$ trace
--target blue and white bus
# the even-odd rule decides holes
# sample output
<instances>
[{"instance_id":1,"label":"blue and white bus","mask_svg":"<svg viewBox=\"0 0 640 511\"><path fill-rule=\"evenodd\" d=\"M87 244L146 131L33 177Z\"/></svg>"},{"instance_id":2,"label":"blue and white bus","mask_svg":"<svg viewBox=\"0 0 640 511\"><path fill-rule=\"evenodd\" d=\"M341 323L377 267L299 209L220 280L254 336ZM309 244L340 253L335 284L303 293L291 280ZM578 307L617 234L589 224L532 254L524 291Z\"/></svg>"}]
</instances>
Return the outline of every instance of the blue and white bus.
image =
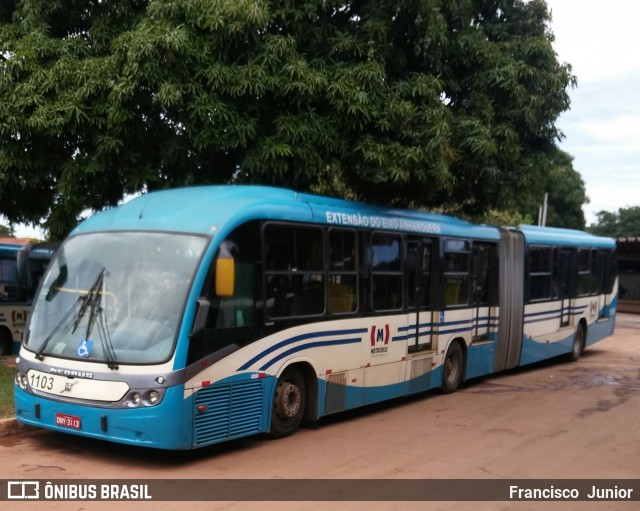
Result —
<instances>
[{"instance_id":1,"label":"blue and white bus","mask_svg":"<svg viewBox=\"0 0 640 511\"><path fill-rule=\"evenodd\" d=\"M116 442L167 449L190 449L259 433L282 438L326 415L435 388L452 393L466 380L561 355L576 361L584 348L613 333L617 301L614 240L576 231L523 226L514 230L475 225L447 216L365 205L268 187L211 186L148 193L116 209L106 210L79 224L57 252L39 290L17 365L15 396L16 416L22 423Z\"/></svg>"},{"instance_id":2,"label":"blue and white bus","mask_svg":"<svg viewBox=\"0 0 640 511\"><path fill-rule=\"evenodd\" d=\"M28 240L5 238L0 242L0 356L17 353L25 330L33 298L40 278L43 274L55 250L55 244L51 243L30 244Z\"/></svg>"}]
</instances>

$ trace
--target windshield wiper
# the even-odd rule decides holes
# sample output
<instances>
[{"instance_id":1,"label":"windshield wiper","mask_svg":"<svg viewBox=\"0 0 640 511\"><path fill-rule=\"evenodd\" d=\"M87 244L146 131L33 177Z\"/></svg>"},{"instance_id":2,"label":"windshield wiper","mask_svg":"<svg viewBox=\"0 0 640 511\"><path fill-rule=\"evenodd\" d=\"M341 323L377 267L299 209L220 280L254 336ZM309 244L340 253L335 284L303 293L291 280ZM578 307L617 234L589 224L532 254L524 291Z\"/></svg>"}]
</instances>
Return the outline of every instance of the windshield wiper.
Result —
<instances>
[{"instance_id":1,"label":"windshield wiper","mask_svg":"<svg viewBox=\"0 0 640 511\"><path fill-rule=\"evenodd\" d=\"M104 267L94 285L93 293L87 304L90 310L85 337L87 341L93 328L94 323L97 319L97 327L106 362L109 369L117 370L120 367L117 365L115 352L106 321L103 308L101 307L102 293L102 289L104 281Z\"/></svg>"},{"instance_id":2,"label":"windshield wiper","mask_svg":"<svg viewBox=\"0 0 640 511\"><path fill-rule=\"evenodd\" d=\"M85 296L81 298L81 304L80 309L74 320L72 329L70 333L75 333L78 326L85 314L87 309L94 300L95 302L95 296L99 294L100 289L102 288L104 277L104 267ZM87 332L87 337L90 332Z\"/></svg>"},{"instance_id":3,"label":"windshield wiper","mask_svg":"<svg viewBox=\"0 0 640 511\"><path fill-rule=\"evenodd\" d=\"M88 305L97 290L101 284L104 272L104 267L88 292L84 295L79 297L66 314L54 328L44 342L36 354L36 358L40 360L44 360L45 349L58 332L67 322L74 312L76 313L75 317L73 321L72 333L74 333L78 325L85 313Z\"/></svg>"},{"instance_id":4,"label":"windshield wiper","mask_svg":"<svg viewBox=\"0 0 640 511\"><path fill-rule=\"evenodd\" d=\"M80 323L88 310L90 311L86 329L85 340L88 340L90 334L93 328L96 318L100 318L98 325L98 330L107 365L111 369L118 369L115 353L101 305L101 293L104 282L104 278L105 268L103 268L87 293L79 298L56 326L45 340L36 354L36 358L43 361L46 348L50 342L60 330L74 314L70 327L71 333L75 333Z\"/></svg>"},{"instance_id":5,"label":"windshield wiper","mask_svg":"<svg viewBox=\"0 0 640 511\"><path fill-rule=\"evenodd\" d=\"M86 295L78 298L78 299L72 306L69 310L61 320L54 328L49 335L45 340L40 348L36 354L36 358L40 360L44 360L44 352L49 343L55 336L60 329L67 321L78 307L82 307L81 303L87 300Z\"/></svg>"}]
</instances>

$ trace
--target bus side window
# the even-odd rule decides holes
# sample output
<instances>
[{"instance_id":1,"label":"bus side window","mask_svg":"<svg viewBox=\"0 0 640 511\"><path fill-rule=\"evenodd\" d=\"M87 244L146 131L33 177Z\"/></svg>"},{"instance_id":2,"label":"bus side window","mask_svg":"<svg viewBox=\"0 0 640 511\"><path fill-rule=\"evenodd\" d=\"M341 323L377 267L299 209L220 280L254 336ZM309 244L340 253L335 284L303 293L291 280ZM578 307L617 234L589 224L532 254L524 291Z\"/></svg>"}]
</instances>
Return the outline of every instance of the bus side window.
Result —
<instances>
[{"instance_id":1,"label":"bus side window","mask_svg":"<svg viewBox=\"0 0 640 511\"><path fill-rule=\"evenodd\" d=\"M617 267L616 252L608 250L600 250L598 253L598 260L597 264L598 268L598 294L608 294L612 292L617 271Z\"/></svg>"},{"instance_id":2,"label":"bus side window","mask_svg":"<svg viewBox=\"0 0 640 511\"><path fill-rule=\"evenodd\" d=\"M266 223L264 229L266 316L270 319L290 318L322 315L325 310L325 275L324 252L324 234L321 228L308 226L274 223Z\"/></svg>"},{"instance_id":3,"label":"bus side window","mask_svg":"<svg viewBox=\"0 0 640 511\"><path fill-rule=\"evenodd\" d=\"M576 295L576 279L577 277L576 250L565 247L554 247L553 252L553 270L552 274L553 290L553 299L565 299Z\"/></svg>"},{"instance_id":4,"label":"bus side window","mask_svg":"<svg viewBox=\"0 0 640 511\"><path fill-rule=\"evenodd\" d=\"M552 299L552 252L550 247L530 247L529 252L528 274L529 284L529 301L545 300ZM553 292L553 297L557 297L560 291Z\"/></svg>"},{"instance_id":5,"label":"bus side window","mask_svg":"<svg viewBox=\"0 0 640 511\"><path fill-rule=\"evenodd\" d=\"M355 312L358 308L357 298L358 294L358 283L357 236L355 231L343 229L330 229L328 234L329 264L328 303L330 314L342 314Z\"/></svg>"},{"instance_id":6,"label":"bus side window","mask_svg":"<svg viewBox=\"0 0 640 511\"><path fill-rule=\"evenodd\" d=\"M577 255L578 256L577 263L578 279L577 292L579 296L593 295L597 293L598 270L597 263L597 251L588 249L579 249Z\"/></svg>"},{"instance_id":7,"label":"bus side window","mask_svg":"<svg viewBox=\"0 0 640 511\"><path fill-rule=\"evenodd\" d=\"M495 252L495 246L486 243L474 242L472 264L473 283L472 287L473 293L473 301L475 305L480 306L489 305L493 298L494 285L495 263L492 256Z\"/></svg>"},{"instance_id":8,"label":"bus side window","mask_svg":"<svg viewBox=\"0 0 640 511\"><path fill-rule=\"evenodd\" d=\"M375 311L400 310L403 306L403 284L402 261L402 239L400 235L385 233L374 233L371 240L372 295L373 307Z\"/></svg>"},{"instance_id":9,"label":"bus side window","mask_svg":"<svg viewBox=\"0 0 640 511\"><path fill-rule=\"evenodd\" d=\"M470 271L470 245L468 240L461 240L447 239L444 245L444 303L446 307L467 305L469 303Z\"/></svg>"}]
</instances>

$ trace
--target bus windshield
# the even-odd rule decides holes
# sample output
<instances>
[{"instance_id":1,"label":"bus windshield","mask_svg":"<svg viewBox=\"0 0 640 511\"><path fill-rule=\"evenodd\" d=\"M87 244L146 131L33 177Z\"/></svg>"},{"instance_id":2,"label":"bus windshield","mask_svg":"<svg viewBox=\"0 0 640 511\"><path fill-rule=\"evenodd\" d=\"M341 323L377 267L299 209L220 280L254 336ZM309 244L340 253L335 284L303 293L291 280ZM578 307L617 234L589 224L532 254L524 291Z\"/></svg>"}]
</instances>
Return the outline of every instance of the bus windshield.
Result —
<instances>
[{"instance_id":1,"label":"bus windshield","mask_svg":"<svg viewBox=\"0 0 640 511\"><path fill-rule=\"evenodd\" d=\"M84 359L96 362L105 362L114 370L119 364L158 363L168 360L172 354L186 298L207 242L206 237L161 233L139 232L101 232L72 237L59 250L46 276L34 306L34 310L25 345L40 357L49 356Z\"/></svg>"}]
</instances>

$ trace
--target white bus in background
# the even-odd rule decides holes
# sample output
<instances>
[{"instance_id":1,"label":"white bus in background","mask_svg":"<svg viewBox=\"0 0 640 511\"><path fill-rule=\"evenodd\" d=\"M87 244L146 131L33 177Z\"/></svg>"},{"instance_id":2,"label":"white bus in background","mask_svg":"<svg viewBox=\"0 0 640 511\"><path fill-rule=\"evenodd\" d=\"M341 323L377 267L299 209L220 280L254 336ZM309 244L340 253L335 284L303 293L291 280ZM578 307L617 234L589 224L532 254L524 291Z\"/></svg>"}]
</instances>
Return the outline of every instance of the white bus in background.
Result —
<instances>
[{"instance_id":1,"label":"white bus in background","mask_svg":"<svg viewBox=\"0 0 640 511\"><path fill-rule=\"evenodd\" d=\"M4 238L0 240L0 356L17 352L22 341L33 298L40 279L53 255L57 244L42 243L32 244L27 240Z\"/></svg>"}]
</instances>

